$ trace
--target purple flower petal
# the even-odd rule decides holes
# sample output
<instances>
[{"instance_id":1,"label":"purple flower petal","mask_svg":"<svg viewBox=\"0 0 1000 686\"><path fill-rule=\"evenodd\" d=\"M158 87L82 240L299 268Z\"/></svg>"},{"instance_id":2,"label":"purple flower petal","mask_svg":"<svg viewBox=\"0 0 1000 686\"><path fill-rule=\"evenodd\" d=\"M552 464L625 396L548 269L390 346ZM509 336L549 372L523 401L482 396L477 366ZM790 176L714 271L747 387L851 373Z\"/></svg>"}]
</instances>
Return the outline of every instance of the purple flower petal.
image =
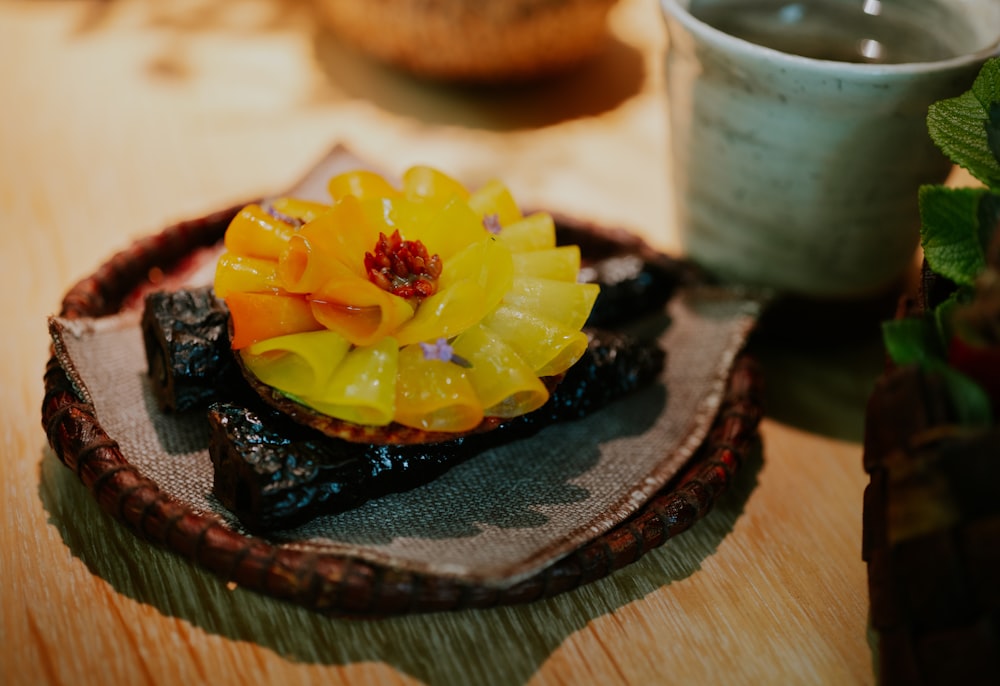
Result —
<instances>
[{"instance_id":1,"label":"purple flower petal","mask_svg":"<svg viewBox=\"0 0 1000 686\"><path fill-rule=\"evenodd\" d=\"M494 214L489 214L483 217L483 224L485 229L490 233L494 235L498 235L501 232L502 228L497 214L493 213Z\"/></svg>"},{"instance_id":2,"label":"purple flower petal","mask_svg":"<svg viewBox=\"0 0 1000 686\"><path fill-rule=\"evenodd\" d=\"M438 338L434 343L421 342L420 344L425 360L437 360L445 362L451 362L464 368L469 368L473 365L461 356L455 354L452 347L445 338Z\"/></svg>"},{"instance_id":3,"label":"purple flower petal","mask_svg":"<svg viewBox=\"0 0 1000 686\"><path fill-rule=\"evenodd\" d=\"M450 361L454 353L452 348L444 338L438 338L435 342L431 343L422 342L420 343L425 359L430 360Z\"/></svg>"}]
</instances>

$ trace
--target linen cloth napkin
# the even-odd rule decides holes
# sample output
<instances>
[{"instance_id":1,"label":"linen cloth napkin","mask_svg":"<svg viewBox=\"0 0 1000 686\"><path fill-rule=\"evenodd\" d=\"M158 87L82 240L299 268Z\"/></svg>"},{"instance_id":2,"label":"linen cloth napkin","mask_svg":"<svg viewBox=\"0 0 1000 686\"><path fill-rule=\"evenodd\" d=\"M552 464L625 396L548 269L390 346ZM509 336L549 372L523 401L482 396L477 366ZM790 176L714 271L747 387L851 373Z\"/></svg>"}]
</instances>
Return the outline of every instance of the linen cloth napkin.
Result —
<instances>
[{"instance_id":1,"label":"linen cloth napkin","mask_svg":"<svg viewBox=\"0 0 1000 686\"><path fill-rule=\"evenodd\" d=\"M676 475L704 440L718 408L730 368L756 319L759 302L730 291L706 287L681 291L668 305L669 322L658 340L667 352L665 369L653 384L579 421L550 426L532 437L490 450L455 467L431 483L403 493L388 495L345 513L323 516L296 528L270 534L272 542L348 555L425 574L453 576L484 585L507 585L529 576L624 520ZM159 412L148 381L138 313L129 311L107 318L67 320L53 317L50 326L59 361L85 399L93 404L98 420L129 461L168 494L197 511L214 515L238 531L240 524L212 495L213 469L208 453L208 424L203 412L167 416Z\"/></svg>"}]
</instances>

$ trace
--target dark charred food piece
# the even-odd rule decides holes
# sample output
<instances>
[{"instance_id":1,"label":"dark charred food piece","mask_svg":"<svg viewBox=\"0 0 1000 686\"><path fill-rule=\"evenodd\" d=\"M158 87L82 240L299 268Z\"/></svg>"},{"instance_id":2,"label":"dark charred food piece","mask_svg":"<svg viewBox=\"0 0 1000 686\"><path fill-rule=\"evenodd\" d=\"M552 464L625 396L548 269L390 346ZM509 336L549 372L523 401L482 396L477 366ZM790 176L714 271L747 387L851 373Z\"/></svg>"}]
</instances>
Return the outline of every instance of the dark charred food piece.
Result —
<instances>
[{"instance_id":1,"label":"dark charred food piece","mask_svg":"<svg viewBox=\"0 0 1000 686\"><path fill-rule=\"evenodd\" d=\"M150 382L159 408L165 412L181 412L206 406L216 399L220 386L233 377L234 370L227 332L228 314L223 304L219 303L210 287L192 289L154 292L145 297L141 325Z\"/></svg>"},{"instance_id":2,"label":"dark charred food piece","mask_svg":"<svg viewBox=\"0 0 1000 686\"><path fill-rule=\"evenodd\" d=\"M337 439L292 421L273 409L257 405L255 410L235 403L217 403L208 411L211 428L210 453L214 470L213 494L250 530L263 531L291 527L320 515L344 511L385 494L408 490L429 482L450 468L490 448L534 434L554 422L581 418L657 379L666 355L655 344L643 343L621 334L593 331L587 352L569 371L545 405L537 411L498 425L494 430L430 444L390 445L363 444Z\"/></svg>"},{"instance_id":3,"label":"dark charred food piece","mask_svg":"<svg viewBox=\"0 0 1000 686\"><path fill-rule=\"evenodd\" d=\"M609 257L582 264L579 275L579 282L600 284L601 289L587 321L588 326L605 328L619 326L637 318L663 309L678 285L677 274L666 265L645 259L637 254L630 253Z\"/></svg>"}]
</instances>

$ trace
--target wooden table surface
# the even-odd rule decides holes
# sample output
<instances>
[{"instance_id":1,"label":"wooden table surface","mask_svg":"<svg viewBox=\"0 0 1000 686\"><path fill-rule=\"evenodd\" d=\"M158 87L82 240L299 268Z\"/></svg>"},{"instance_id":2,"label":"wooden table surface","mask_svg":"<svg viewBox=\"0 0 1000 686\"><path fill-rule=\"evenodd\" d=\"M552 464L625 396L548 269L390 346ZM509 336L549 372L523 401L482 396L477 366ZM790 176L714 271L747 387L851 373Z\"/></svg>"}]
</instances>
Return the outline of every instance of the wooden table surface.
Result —
<instances>
[{"instance_id":1,"label":"wooden table surface","mask_svg":"<svg viewBox=\"0 0 1000 686\"><path fill-rule=\"evenodd\" d=\"M472 183L500 175L523 202L627 227L668 250L678 250L671 224L662 58L666 38L655 0L622 0L610 17L611 41L598 61L546 86L465 91L422 83L352 55L317 24L309 3L272 0L102 0L54 0L47 2L0 2L0 224L4 323L0 384L0 681L7 684L586 684L872 684L864 563L860 560L863 406L880 363L880 346L872 335L835 349L762 343L759 351L768 380L768 416L762 426L763 450L705 521L611 577L551 600L513 608L367 621L329 619L225 584L173 554L152 548L111 520L48 448L40 423L43 369L49 353L45 317L56 312L64 291L129 242L171 223L287 186L333 145L340 142L392 172L420 162L438 166Z\"/></svg>"}]
</instances>

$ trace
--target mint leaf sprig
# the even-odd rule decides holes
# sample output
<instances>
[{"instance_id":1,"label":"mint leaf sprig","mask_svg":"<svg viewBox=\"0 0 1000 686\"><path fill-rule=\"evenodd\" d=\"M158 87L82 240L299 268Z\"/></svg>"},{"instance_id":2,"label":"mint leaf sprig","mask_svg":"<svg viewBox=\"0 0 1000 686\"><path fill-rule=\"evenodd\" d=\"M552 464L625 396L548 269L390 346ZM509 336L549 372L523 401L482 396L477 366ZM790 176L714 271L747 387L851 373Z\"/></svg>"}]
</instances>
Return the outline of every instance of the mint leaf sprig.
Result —
<instances>
[{"instance_id":1,"label":"mint leaf sprig","mask_svg":"<svg viewBox=\"0 0 1000 686\"><path fill-rule=\"evenodd\" d=\"M930 138L956 164L967 170L983 187L953 188L940 185L926 185L919 190L918 199L921 221L921 243L928 268L957 285L950 297L919 318L915 316L883 323L883 337L888 355L897 365L915 364L944 378L960 423L989 424L994 420L993 405L1000 403L989 377L1000 380L1000 347L995 361L974 347L979 343L957 323L976 295L978 286L982 296L984 281L997 282L996 265L991 266L989 251L995 234L1000 233L1000 58L994 58L984 65L970 90L960 96L934 103L929 110L927 121ZM970 349L976 361L971 365L961 361L970 359Z\"/></svg>"},{"instance_id":2,"label":"mint leaf sprig","mask_svg":"<svg viewBox=\"0 0 1000 686\"><path fill-rule=\"evenodd\" d=\"M970 90L959 96L932 104L927 116L928 131L932 140L954 163L966 169L977 179L989 188L1000 189L1000 58L994 58L985 63Z\"/></svg>"}]
</instances>

